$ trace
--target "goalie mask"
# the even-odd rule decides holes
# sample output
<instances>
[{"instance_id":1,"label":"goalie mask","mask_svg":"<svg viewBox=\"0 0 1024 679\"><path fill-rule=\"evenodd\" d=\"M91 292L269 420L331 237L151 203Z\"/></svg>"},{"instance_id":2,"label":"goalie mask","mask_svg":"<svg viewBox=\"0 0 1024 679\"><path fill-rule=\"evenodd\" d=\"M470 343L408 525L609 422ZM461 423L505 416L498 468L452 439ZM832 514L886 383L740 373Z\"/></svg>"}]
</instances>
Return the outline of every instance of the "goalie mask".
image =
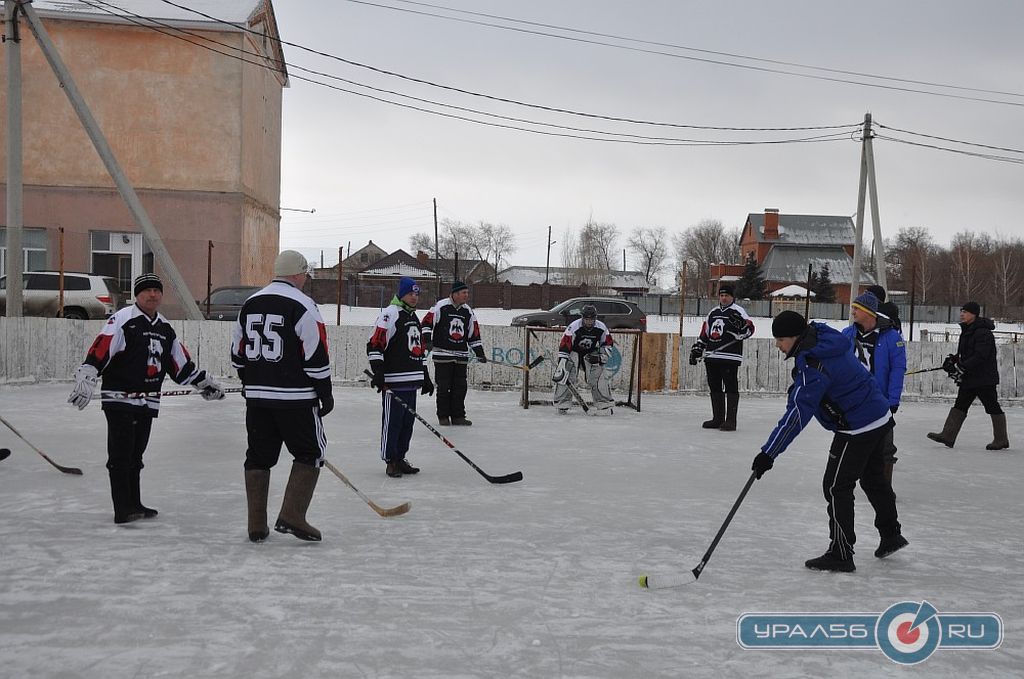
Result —
<instances>
[{"instance_id":1,"label":"goalie mask","mask_svg":"<svg viewBox=\"0 0 1024 679\"><path fill-rule=\"evenodd\" d=\"M597 315L596 307L591 304L586 304L581 311L581 316L584 322L587 327L592 327L596 321Z\"/></svg>"}]
</instances>

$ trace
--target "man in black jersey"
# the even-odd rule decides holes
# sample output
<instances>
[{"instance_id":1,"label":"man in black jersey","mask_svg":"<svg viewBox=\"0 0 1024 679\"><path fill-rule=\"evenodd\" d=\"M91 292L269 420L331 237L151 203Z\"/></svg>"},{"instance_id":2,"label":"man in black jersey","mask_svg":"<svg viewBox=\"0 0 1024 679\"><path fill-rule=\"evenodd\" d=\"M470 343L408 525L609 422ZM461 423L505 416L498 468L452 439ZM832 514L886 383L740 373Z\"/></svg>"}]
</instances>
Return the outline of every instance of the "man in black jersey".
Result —
<instances>
[{"instance_id":1,"label":"man in black jersey","mask_svg":"<svg viewBox=\"0 0 1024 679\"><path fill-rule=\"evenodd\" d=\"M268 536L267 503L271 470L278 462L283 443L294 458L275 530L308 541L321 541L321 532L306 521L306 515L324 460L327 442L321 419L334 408L326 327L314 301L301 291L313 271L304 256L294 250L285 250L276 257L272 282L245 301L234 328L231 351L232 361L244 386L248 445L244 465L247 502L249 540L262 543Z\"/></svg>"},{"instance_id":2,"label":"man in black jersey","mask_svg":"<svg viewBox=\"0 0 1024 679\"><path fill-rule=\"evenodd\" d=\"M743 340L754 334L754 326L743 307L735 303L734 288L730 283L722 283L719 288L719 305L710 311L702 327L698 340L694 343L689 360L690 365L696 365L700 358L704 359L712 408L712 418L702 423L702 428L732 431L736 430L739 398L738 383L738 369L743 359Z\"/></svg>"},{"instance_id":3,"label":"man in black jersey","mask_svg":"<svg viewBox=\"0 0 1024 679\"><path fill-rule=\"evenodd\" d=\"M473 352L480 363L487 363L476 315L468 304L469 290L467 284L457 280L453 283L450 297L441 300L429 310L422 322L422 332L425 351L430 351L435 370L436 390L436 407L439 425L473 425L466 417L465 400L468 391L467 366Z\"/></svg>"},{"instance_id":4,"label":"man in black jersey","mask_svg":"<svg viewBox=\"0 0 1024 679\"><path fill-rule=\"evenodd\" d=\"M85 361L75 372L75 386L68 401L81 410L88 406L100 374L102 375L101 406L108 424L107 448L108 454L107 468L109 472L115 523L120 524L157 516L159 511L142 505L140 494L140 474L153 420L159 413L161 387L165 374L178 383L194 386L207 401L225 398L222 387L204 372L197 369L188 352L165 317L158 312L163 296L162 280L154 273L139 275L134 284L135 304L120 310L112 316L89 350Z\"/></svg>"}]
</instances>

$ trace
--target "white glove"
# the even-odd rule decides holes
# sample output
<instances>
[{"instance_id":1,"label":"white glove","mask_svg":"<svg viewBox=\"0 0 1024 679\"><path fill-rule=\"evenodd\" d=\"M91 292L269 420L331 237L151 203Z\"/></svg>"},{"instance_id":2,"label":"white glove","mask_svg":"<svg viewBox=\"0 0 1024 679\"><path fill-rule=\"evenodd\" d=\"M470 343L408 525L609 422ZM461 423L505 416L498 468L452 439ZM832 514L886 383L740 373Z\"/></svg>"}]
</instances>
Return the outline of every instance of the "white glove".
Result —
<instances>
[{"instance_id":1,"label":"white glove","mask_svg":"<svg viewBox=\"0 0 1024 679\"><path fill-rule=\"evenodd\" d=\"M74 375L75 385L68 399L68 403L72 404L80 410L83 410L90 402L98 380L98 371L94 366L87 364L82 364L77 369Z\"/></svg>"},{"instance_id":2,"label":"white glove","mask_svg":"<svg viewBox=\"0 0 1024 679\"><path fill-rule=\"evenodd\" d=\"M204 371L201 371L192 385L200 390L201 396L208 401L225 399L225 393L222 386L211 377Z\"/></svg>"},{"instance_id":3,"label":"white glove","mask_svg":"<svg viewBox=\"0 0 1024 679\"><path fill-rule=\"evenodd\" d=\"M563 358L558 361L555 369L552 373L552 382L557 384L560 383L564 383L568 376L567 371L567 359Z\"/></svg>"}]
</instances>

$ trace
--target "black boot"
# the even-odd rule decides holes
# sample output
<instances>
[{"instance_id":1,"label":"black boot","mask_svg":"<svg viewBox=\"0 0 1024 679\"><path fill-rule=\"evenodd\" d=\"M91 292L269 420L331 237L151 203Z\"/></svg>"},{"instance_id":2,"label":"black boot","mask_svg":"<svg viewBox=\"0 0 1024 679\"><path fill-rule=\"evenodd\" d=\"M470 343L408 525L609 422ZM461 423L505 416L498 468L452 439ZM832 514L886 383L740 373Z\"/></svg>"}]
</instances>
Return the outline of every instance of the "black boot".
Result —
<instances>
[{"instance_id":1,"label":"black boot","mask_svg":"<svg viewBox=\"0 0 1024 679\"><path fill-rule=\"evenodd\" d=\"M1000 450L1009 448L1006 420L1005 414L991 415L994 438L992 442L986 445L986 450Z\"/></svg>"},{"instance_id":2,"label":"black boot","mask_svg":"<svg viewBox=\"0 0 1024 679\"><path fill-rule=\"evenodd\" d=\"M879 546L875 551L874 556L878 558L884 558L907 546L909 543L900 533L890 536L882 537Z\"/></svg>"},{"instance_id":3,"label":"black boot","mask_svg":"<svg viewBox=\"0 0 1024 679\"><path fill-rule=\"evenodd\" d=\"M130 477L132 497L132 503L136 511L142 513L144 518L148 519L156 517L159 512L155 509L144 506L141 501L140 484L140 479L141 469L133 469Z\"/></svg>"},{"instance_id":4,"label":"black boot","mask_svg":"<svg viewBox=\"0 0 1024 679\"><path fill-rule=\"evenodd\" d=\"M252 469L244 472L248 514L248 532L249 540L253 542L262 542L269 537L269 529L267 521L267 505L270 477L270 470Z\"/></svg>"},{"instance_id":5,"label":"black boot","mask_svg":"<svg viewBox=\"0 0 1024 679\"><path fill-rule=\"evenodd\" d=\"M452 423L450 418L448 417L443 417L439 416L438 421L439 425L446 426L451 425Z\"/></svg>"},{"instance_id":6,"label":"black boot","mask_svg":"<svg viewBox=\"0 0 1024 679\"><path fill-rule=\"evenodd\" d=\"M848 554L844 559L835 551L831 549L821 556L807 561L806 560L805 565L808 569L825 571L848 572L852 572L856 570L852 554Z\"/></svg>"},{"instance_id":7,"label":"black boot","mask_svg":"<svg viewBox=\"0 0 1024 679\"><path fill-rule=\"evenodd\" d=\"M739 393L726 393L726 413L725 418L720 428L721 431L735 431L737 424L737 416L739 397Z\"/></svg>"},{"instance_id":8,"label":"black boot","mask_svg":"<svg viewBox=\"0 0 1024 679\"><path fill-rule=\"evenodd\" d=\"M404 458L397 463L399 471L403 474L417 474L421 469L412 465Z\"/></svg>"},{"instance_id":9,"label":"black boot","mask_svg":"<svg viewBox=\"0 0 1024 679\"><path fill-rule=\"evenodd\" d=\"M291 533L301 540L312 541L321 541L321 532L306 522L306 513L316 486L320 470L319 468L295 462L292 466L291 473L286 488L280 513L275 525L275 531L282 533Z\"/></svg>"},{"instance_id":10,"label":"black boot","mask_svg":"<svg viewBox=\"0 0 1024 679\"><path fill-rule=\"evenodd\" d=\"M464 417L451 417L451 424L454 426L472 426L472 421Z\"/></svg>"},{"instance_id":11,"label":"black boot","mask_svg":"<svg viewBox=\"0 0 1024 679\"><path fill-rule=\"evenodd\" d=\"M928 433L927 437L932 440L942 443L948 447L953 448L957 437L966 417L966 412L951 407L944 424L942 432L938 433Z\"/></svg>"},{"instance_id":12,"label":"black boot","mask_svg":"<svg viewBox=\"0 0 1024 679\"><path fill-rule=\"evenodd\" d=\"M117 468L109 470L109 474L111 489L111 494L114 512L114 523L119 524L130 523L144 518L144 514L134 506L131 479L134 470Z\"/></svg>"},{"instance_id":13,"label":"black boot","mask_svg":"<svg viewBox=\"0 0 1024 679\"><path fill-rule=\"evenodd\" d=\"M713 414L711 419L703 422L702 427L706 429L716 429L720 428L724 420L725 412L725 405L726 397L724 393L718 392L714 392L710 394Z\"/></svg>"},{"instance_id":14,"label":"black boot","mask_svg":"<svg viewBox=\"0 0 1024 679\"><path fill-rule=\"evenodd\" d=\"M402 471L399 462L388 461L386 465L386 475L393 478L400 478L402 475Z\"/></svg>"}]
</instances>

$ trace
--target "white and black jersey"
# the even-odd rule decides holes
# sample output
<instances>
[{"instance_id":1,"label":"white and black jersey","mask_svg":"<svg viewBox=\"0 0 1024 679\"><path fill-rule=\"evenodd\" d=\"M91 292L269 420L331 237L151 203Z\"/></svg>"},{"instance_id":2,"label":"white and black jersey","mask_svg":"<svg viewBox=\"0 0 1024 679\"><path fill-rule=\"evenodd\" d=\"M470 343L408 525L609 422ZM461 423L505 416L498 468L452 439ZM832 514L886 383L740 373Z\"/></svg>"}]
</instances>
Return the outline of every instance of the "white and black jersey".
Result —
<instances>
[{"instance_id":1,"label":"white and black jersey","mask_svg":"<svg viewBox=\"0 0 1024 679\"><path fill-rule=\"evenodd\" d=\"M421 325L414 311L397 303L393 303L382 311L378 317L367 344L367 357L372 366L376 364L382 365L385 376L385 383L391 387L412 389L422 385L424 370L424 352L422 341Z\"/></svg>"},{"instance_id":2,"label":"white and black jersey","mask_svg":"<svg viewBox=\"0 0 1024 679\"><path fill-rule=\"evenodd\" d=\"M176 333L165 317L158 313L151 320L136 304L117 311L108 321L89 349L85 363L94 366L102 377L101 400L103 410L124 410L144 412L156 417L160 406L160 391L165 374L179 384L191 384L199 373L186 348L177 338Z\"/></svg>"},{"instance_id":3,"label":"white and black jersey","mask_svg":"<svg viewBox=\"0 0 1024 679\"><path fill-rule=\"evenodd\" d=\"M558 359L569 358L571 352L575 352L579 355L580 359L587 354L607 348L610 349L613 345L613 339L607 326L601 320L595 320L593 327L587 327L581 318L574 321L568 325L560 341L558 351Z\"/></svg>"},{"instance_id":4,"label":"white and black jersey","mask_svg":"<svg viewBox=\"0 0 1024 679\"><path fill-rule=\"evenodd\" d=\"M428 311L422 322L422 334L426 341L432 343L433 348L431 356L435 362L452 362L468 363L471 351L481 358L485 357L478 323L475 313L469 305L464 304L460 306L455 305L450 298L444 298Z\"/></svg>"},{"instance_id":5,"label":"white and black jersey","mask_svg":"<svg viewBox=\"0 0 1024 679\"><path fill-rule=\"evenodd\" d=\"M741 362L743 358L743 340L754 334L754 324L741 306L734 303L725 307L717 306L711 310L702 326L699 337L705 348L703 354L705 359Z\"/></svg>"},{"instance_id":6,"label":"white and black jersey","mask_svg":"<svg viewBox=\"0 0 1024 679\"><path fill-rule=\"evenodd\" d=\"M244 385L247 404L272 408L302 408L319 406L318 393L331 391L331 375L325 323L314 301L288 281L276 279L245 301L233 330L231 352L232 364L238 371Z\"/></svg>"}]
</instances>

